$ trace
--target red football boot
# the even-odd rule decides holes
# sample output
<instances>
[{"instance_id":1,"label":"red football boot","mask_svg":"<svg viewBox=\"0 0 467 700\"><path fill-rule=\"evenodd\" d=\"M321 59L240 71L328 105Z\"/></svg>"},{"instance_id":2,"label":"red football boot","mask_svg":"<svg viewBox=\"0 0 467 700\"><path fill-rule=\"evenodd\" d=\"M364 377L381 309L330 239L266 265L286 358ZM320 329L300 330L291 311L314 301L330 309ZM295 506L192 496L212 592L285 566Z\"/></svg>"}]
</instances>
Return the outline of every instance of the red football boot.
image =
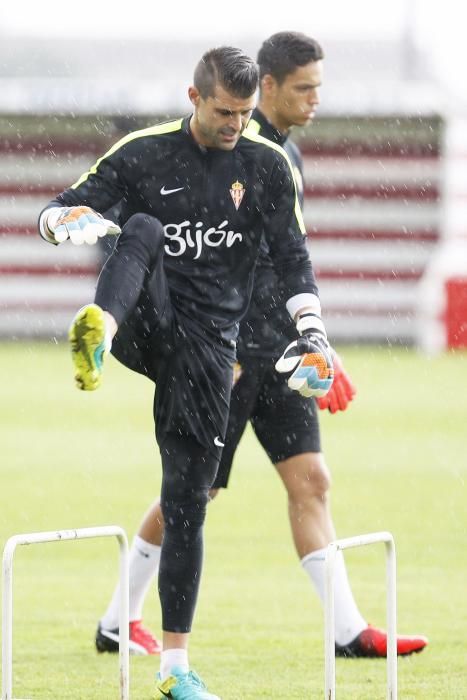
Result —
<instances>
[{"instance_id":1,"label":"red football boot","mask_svg":"<svg viewBox=\"0 0 467 700\"><path fill-rule=\"evenodd\" d=\"M139 652L141 653L151 655L157 655L161 653L162 649L162 645L152 634L149 630L142 625L142 620L130 622L130 643L144 651Z\"/></svg>"},{"instance_id":2,"label":"red football boot","mask_svg":"<svg viewBox=\"0 0 467 700\"><path fill-rule=\"evenodd\" d=\"M336 657L346 657L355 658L359 657L374 658L385 658L387 655L387 632L369 625L353 640L349 643L342 646L335 644L335 651ZM428 643L428 639L423 636L407 636L397 635L397 655L404 656L421 652Z\"/></svg>"},{"instance_id":3,"label":"red football boot","mask_svg":"<svg viewBox=\"0 0 467 700\"><path fill-rule=\"evenodd\" d=\"M141 620L136 621L131 621L129 625L129 649L131 654L140 655L157 655L161 653L162 649L162 645L152 634L148 629L143 626ZM105 629L99 624L95 639L96 647L99 652L107 652L114 653L119 651L119 629L117 628L110 630Z\"/></svg>"}]
</instances>

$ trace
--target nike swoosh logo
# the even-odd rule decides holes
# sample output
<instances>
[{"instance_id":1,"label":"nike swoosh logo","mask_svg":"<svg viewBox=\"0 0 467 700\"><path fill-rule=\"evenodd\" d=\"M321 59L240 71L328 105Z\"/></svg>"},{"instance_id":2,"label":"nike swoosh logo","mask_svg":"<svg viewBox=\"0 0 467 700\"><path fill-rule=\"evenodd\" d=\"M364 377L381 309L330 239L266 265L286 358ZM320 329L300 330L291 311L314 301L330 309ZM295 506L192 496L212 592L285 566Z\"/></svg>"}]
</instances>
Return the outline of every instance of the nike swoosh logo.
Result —
<instances>
[{"instance_id":1,"label":"nike swoosh logo","mask_svg":"<svg viewBox=\"0 0 467 700\"><path fill-rule=\"evenodd\" d=\"M182 187L171 189L166 189L164 185L160 190L160 194L164 196L164 195L168 195L182 190L185 188L183 187Z\"/></svg>"},{"instance_id":2,"label":"nike swoosh logo","mask_svg":"<svg viewBox=\"0 0 467 700\"><path fill-rule=\"evenodd\" d=\"M219 436L216 436L214 439L214 445L218 446L219 447L223 447L225 446L223 442L222 443Z\"/></svg>"}]
</instances>

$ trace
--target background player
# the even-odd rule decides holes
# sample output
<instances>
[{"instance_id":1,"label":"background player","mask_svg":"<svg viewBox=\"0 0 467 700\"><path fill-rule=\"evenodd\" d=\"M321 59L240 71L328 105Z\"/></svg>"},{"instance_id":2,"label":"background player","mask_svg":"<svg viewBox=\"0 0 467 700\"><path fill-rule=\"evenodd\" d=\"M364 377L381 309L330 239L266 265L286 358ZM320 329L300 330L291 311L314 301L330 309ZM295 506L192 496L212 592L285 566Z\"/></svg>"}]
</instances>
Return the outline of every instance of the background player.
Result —
<instances>
[{"instance_id":1,"label":"background player","mask_svg":"<svg viewBox=\"0 0 467 700\"><path fill-rule=\"evenodd\" d=\"M227 485L235 451L249 419L258 438L280 475L288 494L289 516L296 551L320 598L324 601L324 549L336 536L329 505L330 476L321 448L319 425L315 401L307 399L290 390L282 376L275 371L274 364L284 347L296 333L281 299L277 279L267 247L264 242L255 276L253 296L247 315L241 325L237 349L239 363L236 382L232 392L228 428L220 465L211 495ZM303 183L302 160L298 148L288 137L292 126L305 126L313 118L318 105L324 55L321 47L314 39L295 32L280 32L265 40L259 52L260 98L247 128L285 148L293 165L300 199L303 203ZM143 601L158 566L163 527L162 515L157 501L146 514L131 548L131 589L130 602L134 651L141 653L158 653L159 643L141 624ZM344 559L340 551L336 569L335 599L336 653L341 656L386 656L386 632L369 626L357 607L348 580ZM346 408L356 392L338 356L334 354L335 379L329 393L318 401L320 408L329 408L332 413ZM118 587L97 630L96 644L99 651L116 651L118 647ZM408 654L422 650L428 641L422 636L404 637L398 637L398 654Z\"/></svg>"}]
</instances>

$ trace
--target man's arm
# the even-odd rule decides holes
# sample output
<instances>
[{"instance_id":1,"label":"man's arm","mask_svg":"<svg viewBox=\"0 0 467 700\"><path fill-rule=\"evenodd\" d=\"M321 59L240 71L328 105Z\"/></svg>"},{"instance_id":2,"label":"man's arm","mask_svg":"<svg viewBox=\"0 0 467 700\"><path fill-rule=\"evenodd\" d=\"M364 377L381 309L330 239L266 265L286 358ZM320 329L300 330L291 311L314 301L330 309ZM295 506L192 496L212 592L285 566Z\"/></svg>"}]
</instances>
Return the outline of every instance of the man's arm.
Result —
<instances>
[{"instance_id":1,"label":"man's arm","mask_svg":"<svg viewBox=\"0 0 467 700\"><path fill-rule=\"evenodd\" d=\"M121 174L123 162L122 150L118 144L101 158L69 188L60 194L43 209L39 217L39 233L48 242L56 245L68 239L78 245L83 243L94 244L98 238L108 234L117 234L121 231L116 224L102 217L102 213L122 199L125 189Z\"/></svg>"},{"instance_id":2,"label":"man's arm","mask_svg":"<svg viewBox=\"0 0 467 700\"><path fill-rule=\"evenodd\" d=\"M279 277L287 308L296 325L299 338L288 346L276 364L276 370L290 374L288 381L289 386L306 396L320 397L325 395L330 389L333 379L333 369L330 349L324 325L321 319L321 309L317 286L305 241L305 228L297 197L291 166L288 158L284 157L277 161L275 170L271 179L271 196L270 207L265 217L265 229L272 259Z\"/></svg>"}]
</instances>

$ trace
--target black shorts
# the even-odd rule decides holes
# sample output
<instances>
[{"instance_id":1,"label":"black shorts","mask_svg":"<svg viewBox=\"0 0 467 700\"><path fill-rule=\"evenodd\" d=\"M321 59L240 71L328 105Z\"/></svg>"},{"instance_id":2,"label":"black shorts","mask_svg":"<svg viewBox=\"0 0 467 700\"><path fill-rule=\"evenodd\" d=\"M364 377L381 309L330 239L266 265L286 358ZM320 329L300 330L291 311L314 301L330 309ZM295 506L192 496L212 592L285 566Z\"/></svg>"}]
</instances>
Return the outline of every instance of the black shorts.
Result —
<instances>
[{"instance_id":1,"label":"black shorts","mask_svg":"<svg viewBox=\"0 0 467 700\"><path fill-rule=\"evenodd\" d=\"M152 379L155 383L154 414L157 441L160 447L167 433L193 437L212 454L220 458L227 426L232 380L232 368L235 357L233 349L222 345L206 337L202 329L173 306L163 263L163 248L160 244L161 254L157 256L152 270L145 280L143 288L129 317L122 321L112 344L112 354L125 366ZM109 286L102 285L104 290L96 300L103 308L113 310L113 291L106 291ZM163 237L163 229L155 219L147 218L156 239ZM102 270L101 276L110 275L118 262L111 256Z\"/></svg>"},{"instance_id":2,"label":"black shorts","mask_svg":"<svg viewBox=\"0 0 467 700\"><path fill-rule=\"evenodd\" d=\"M234 455L249 419L259 441L271 460L275 464L290 457L307 452L321 452L321 446L319 424L315 399L304 398L298 393L289 389L285 378L275 370L274 360L250 357L242 362L242 372L232 391L229 418L224 448L218 472L213 488L227 488Z\"/></svg>"},{"instance_id":3,"label":"black shorts","mask_svg":"<svg viewBox=\"0 0 467 700\"><path fill-rule=\"evenodd\" d=\"M170 324L155 329L146 340L135 333L132 324L125 324L120 328L112 347L112 352L123 364L153 380L156 384L154 400L154 415L157 442L161 445L166 434L173 433L183 436L192 436L211 453L220 456L226 433L232 380L232 357L189 331L181 321L173 320Z\"/></svg>"}]
</instances>

